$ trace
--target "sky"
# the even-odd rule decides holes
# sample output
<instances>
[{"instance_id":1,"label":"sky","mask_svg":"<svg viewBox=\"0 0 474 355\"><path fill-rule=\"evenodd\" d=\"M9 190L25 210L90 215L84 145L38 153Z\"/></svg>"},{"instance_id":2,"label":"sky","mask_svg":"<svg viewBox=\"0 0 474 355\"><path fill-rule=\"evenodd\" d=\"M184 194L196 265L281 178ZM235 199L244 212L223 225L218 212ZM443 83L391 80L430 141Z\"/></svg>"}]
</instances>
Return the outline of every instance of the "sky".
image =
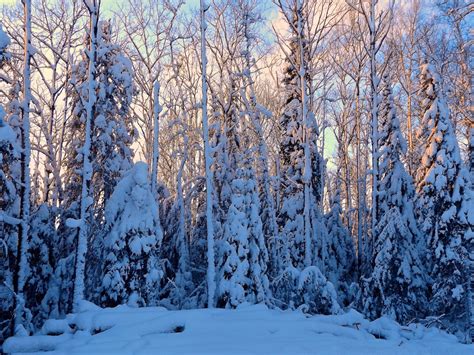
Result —
<instances>
[{"instance_id":1,"label":"sky","mask_svg":"<svg viewBox=\"0 0 474 355\"><path fill-rule=\"evenodd\" d=\"M262 0L262 4L266 4L262 8L266 10L265 17L278 29L284 29L280 27L284 22L279 14L273 6L269 6L272 2L269 0ZM110 12L116 9L118 4L119 4L125 0L102 0L102 11L106 18L110 13ZM335 144L333 134L327 129L326 142L326 156L330 156L333 150ZM432 16L434 14L434 10L432 0L424 0L424 9L428 12L424 15ZM199 5L199 0L185 0L184 9L188 10L193 9L197 9ZM0 0L0 5L13 5L22 1L20 0ZM474 16L471 16L468 21L469 24L473 20ZM405 0L402 0L401 5ZM384 3L387 0L383 0Z\"/></svg>"}]
</instances>

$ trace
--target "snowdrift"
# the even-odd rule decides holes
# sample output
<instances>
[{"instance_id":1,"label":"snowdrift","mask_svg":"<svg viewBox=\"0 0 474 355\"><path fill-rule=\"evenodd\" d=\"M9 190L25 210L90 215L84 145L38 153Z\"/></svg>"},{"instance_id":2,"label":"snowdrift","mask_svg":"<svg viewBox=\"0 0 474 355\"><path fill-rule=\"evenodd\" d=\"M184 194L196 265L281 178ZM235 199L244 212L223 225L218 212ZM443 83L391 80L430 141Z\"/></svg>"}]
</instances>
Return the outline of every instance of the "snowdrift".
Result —
<instances>
[{"instance_id":1,"label":"snowdrift","mask_svg":"<svg viewBox=\"0 0 474 355\"><path fill-rule=\"evenodd\" d=\"M404 327L385 317L371 322L354 310L341 315L325 316L308 316L300 312L269 309L263 305L242 305L237 310L206 309L171 311L159 307L135 308L125 306L103 309L84 301L81 311L62 320L48 320L40 332L34 336L8 338L4 345L4 351L11 354L26 353L74 354L231 354L387 354L474 354L474 345L460 344L455 337L436 329L414 324Z\"/></svg>"}]
</instances>

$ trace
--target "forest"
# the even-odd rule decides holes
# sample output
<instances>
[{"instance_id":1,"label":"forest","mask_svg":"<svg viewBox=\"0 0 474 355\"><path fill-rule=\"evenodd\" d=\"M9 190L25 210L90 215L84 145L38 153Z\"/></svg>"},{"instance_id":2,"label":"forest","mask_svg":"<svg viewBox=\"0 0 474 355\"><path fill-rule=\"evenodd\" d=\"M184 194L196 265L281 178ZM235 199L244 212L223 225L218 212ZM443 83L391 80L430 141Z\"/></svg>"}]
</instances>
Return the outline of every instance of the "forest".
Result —
<instances>
[{"instance_id":1,"label":"forest","mask_svg":"<svg viewBox=\"0 0 474 355\"><path fill-rule=\"evenodd\" d=\"M465 0L124 0L21 0L0 6L0 346L8 337L34 335L50 319L61 319L78 312L86 301L101 307L164 307L169 310L235 309L244 304L263 304L272 309L300 311L307 315L336 315L354 309L371 321L386 316L402 325L419 324L452 333L464 344L474 341L474 139L473 68L474 4Z\"/></svg>"}]
</instances>

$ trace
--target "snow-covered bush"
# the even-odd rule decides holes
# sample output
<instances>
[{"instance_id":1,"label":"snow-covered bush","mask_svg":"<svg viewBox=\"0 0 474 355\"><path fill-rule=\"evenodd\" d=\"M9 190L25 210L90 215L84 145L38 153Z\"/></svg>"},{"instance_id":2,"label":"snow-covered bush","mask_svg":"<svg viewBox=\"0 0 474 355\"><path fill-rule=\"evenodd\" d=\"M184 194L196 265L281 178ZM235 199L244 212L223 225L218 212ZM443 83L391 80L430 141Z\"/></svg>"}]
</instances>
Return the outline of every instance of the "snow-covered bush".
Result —
<instances>
[{"instance_id":1,"label":"snow-covered bush","mask_svg":"<svg viewBox=\"0 0 474 355\"><path fill-rule=\"evenodd\" d=\"M218 260L218 272L217 305L221 307L235 307L244 302L254 303L267 302L269 294L269 283L266 274L268 259L268 255L263 234L262 224L259 213L260 205L251 159L247 158L243 162L243 167L238 169L236 178L232 183L231 203L224 226L224 235L219 247Z\"/></svg>"},{"instance_id":2,"label":"snow-covered bush","mask_svg":"<svg viewBox=\"0 0 474 355\"><path fill-rule=\"evenodd\" d=\"M157 303L157 298L162 271L159 259L159 251L162 239L162 233L158 217L158 207L148 181L147 164L139 162L131 169L117 185L107 204L105 213L107 233L105 237L105 264L103 270L101 300L104 306L113 306L125 303L132 305L153 305Z\"/></svg>"},{"instance_id":3,"label":"snow-covered bush","mask_svg":"<svg viewBox=\"0 0 474 355\"><path fill-rule=\"evenodd\" d=\"M293 267L288 267L274 282L272 286L273 292L276 299L276 305L284 309L300 309L307 313L316 314L336 314L341 312L341 308L338 302L336 291L332 283L328 281L316 266L311 266L300 271Z\"/></svg>"},{"instance_id":4,"label":"snow-covered bush","mask_svg":"<svg viewBox=\"0 0 474 355\"><path fill-rule=\"evenodd\" d=\"M45 320L50 316L51 310L49 306L48 301L45 297L47 295L54 273L53 268L55 264L53 253L53 249L56 245L57 241L55 229L51 211L47 205L41 204L31 217L27 257L29 269L25 283L25 289L26 305L32 312L34 316L33 321L36 328L39 329Z\"/></svg>"},{"instance_id":5,"label":"snow-covered bush","mask_svg":"<svg viewBox=\"0 0 474 355\"><path fill-rule=\"evenodd\" d=\"M353 299L350 290L351 284L355 281L356 263L356 258L353 240L347 228L343 223L341 218L342 210L340 202L339 187L336 187L336 192L332 200L331 210L325 215L325 223L327 232L326 247L325 270L327 278L334 286L338 293L338 298L342 304L347 304L351 303Z\"/></svg>"}]
</instances>

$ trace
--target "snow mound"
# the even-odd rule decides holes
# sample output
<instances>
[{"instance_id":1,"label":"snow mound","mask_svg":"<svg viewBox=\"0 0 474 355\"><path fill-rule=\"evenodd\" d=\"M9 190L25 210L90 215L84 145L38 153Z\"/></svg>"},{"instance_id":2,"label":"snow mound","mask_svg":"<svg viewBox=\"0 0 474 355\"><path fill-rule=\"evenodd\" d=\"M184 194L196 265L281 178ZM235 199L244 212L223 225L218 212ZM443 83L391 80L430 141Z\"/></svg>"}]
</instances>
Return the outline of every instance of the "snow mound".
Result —
<instances>
[{"instance_id":1,"label":"snow mound","mask_svg":"<svg viewBox=\"0 0 474 355\"><path fill-rule=\"evenodd\" d=\"M413 324L405 328L386 317L372 322L367 321L360 313L352 310L344 314L325 316L321 315L309 317L301 312L273 310L263 305L246 305L233 310L227 309L207 309L171 311L159 307L135 308L123 305L112 308L101 309L93 305L84 304L80 313L69 315L65 320L48 321L41 333L30 337L11 337L4 343L4 350L8 353L90 354L243 354L407 354L474 354L474 345L464 345L457 342L456 338L434 328L428 329L423 326ZM57 335L43 335L47 333Z\"/></svg>"}]
</instances>

